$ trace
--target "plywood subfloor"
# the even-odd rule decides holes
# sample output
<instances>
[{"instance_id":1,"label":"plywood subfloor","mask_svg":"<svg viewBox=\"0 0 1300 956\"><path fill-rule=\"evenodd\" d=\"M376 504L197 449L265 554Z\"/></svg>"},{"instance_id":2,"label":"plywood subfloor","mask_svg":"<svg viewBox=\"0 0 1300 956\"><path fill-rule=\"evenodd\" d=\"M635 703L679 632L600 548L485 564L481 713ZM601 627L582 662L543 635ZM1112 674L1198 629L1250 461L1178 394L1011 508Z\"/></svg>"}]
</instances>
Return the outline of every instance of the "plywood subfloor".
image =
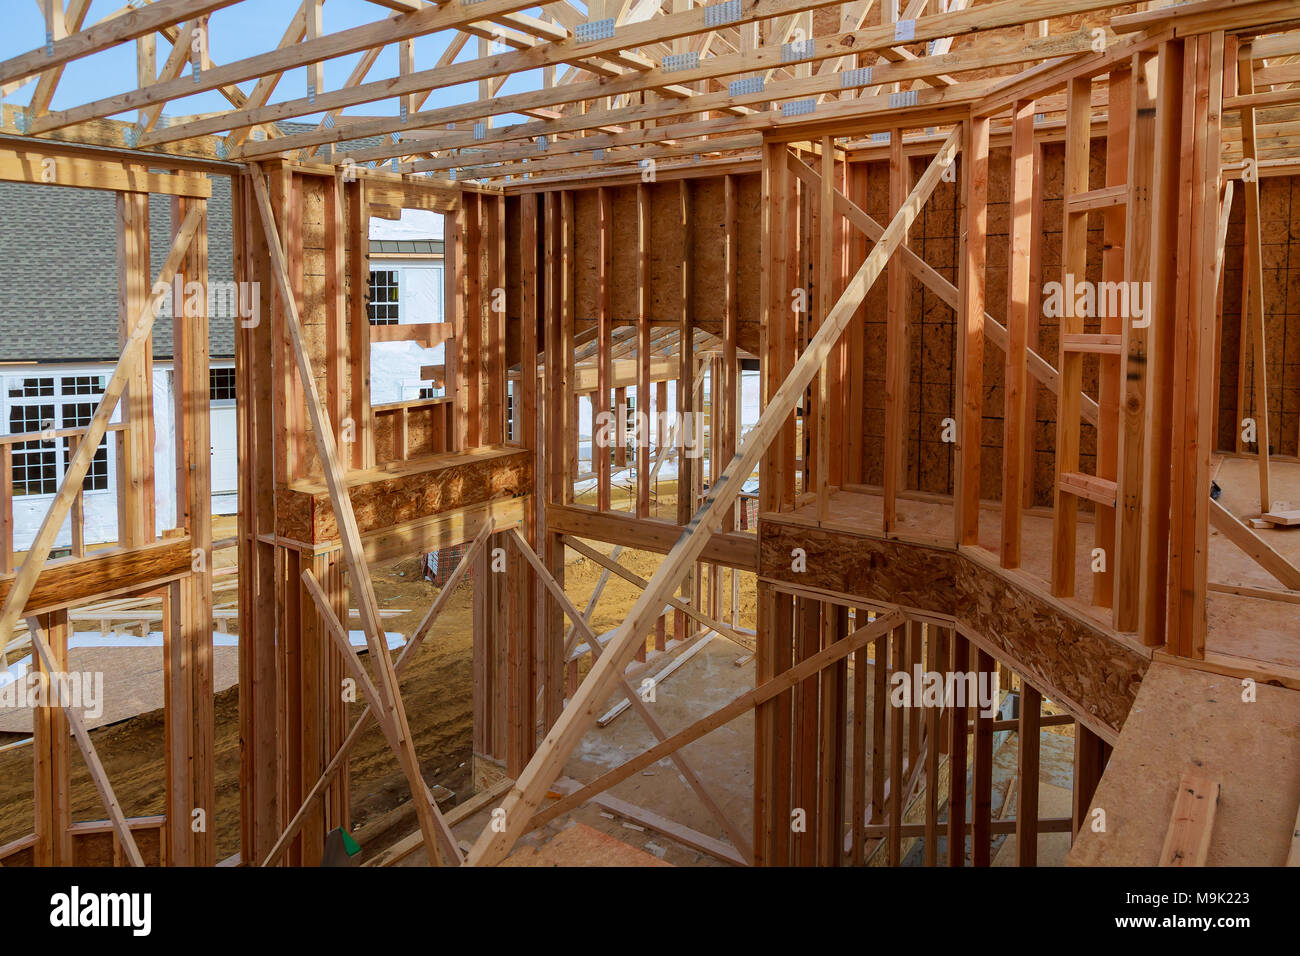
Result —
<instances>
[{"instance_id":1,"label":"plywood subfloor","mask_svg":"<svg viewBox=\"0 0 1300 956\"><path fill-rule=\"evenodd\" d=\"M1300 677L1300 604L1212 591L1207 600L1208 626L1207 653L1246 664L1261 663ZM1212 582L1281 591L1281 583L1213 528L1209 536L1209 577ZM898 533L904 537L931 538L947 544L952 541L953 513L951 502L940 499L898 498ZM825 525L875 535L883 534L883 498L875 493L838 491L831 494ZM1232 458L1216 462L1216 478L1224 492L1219 501L1237 516L1248 517L1259 513L1258 482L1254 461ZM1095 545L1091 516L1081 515L1076 550L1076 598L1070 602L1080 614L1110 628L1111 611L1093 605L1092 549ZM1050 513L1039 510L1023 515L1021 568L1045 582L1050 580L1053 523ZM1300 462L1273 462L1270 479L1275 501L1300 506ZM985 503L980 510L980 545L996 555L1001 535L1001 509L999 503ZM1274 548L1300 567L1300 528L1296 527L1257 531ZM816 504L810 502L792 512L794 518L816 523Z\"/></svg>"},{"instance_id":2,"label":"plywood subfloor","mask_svg":"<svg viewBox=\"0 0 1300 956\"><path fill-rule=\"evenodd\" d=\"M1223 656L1224 660L1262 661L1300 670L1300 605L1213 591L1208 596L1209 633L1206 653ZM1209 580L1215 583L1281 590L1281 583L1211 527L1209 542ZM1214 476L1221 489L1220 504L1236 515L1248 519L1259 514L1260 506L1257 463L1253 460L1233 457L1216 461ZM1270 468L1270 491L1274 510L1300 507L1300 463L1274 461ZM1254 529L1265 542L1300 567L1300 527Z\"/></svg>"},{"instance_id":3,"label":"plywood subfloor","mask_svg":"<svg viewBox=\"0 0 1300 956\"><path fill-rule=\"evenodd\" d=\"M576 821L570 821L570 825L543 842L521 845L500 865L508 867L617 867L672 866L650 853L629 845L613 836Z\"/></svg>"},{"instance_id":4,"label":"plywood subfloor","mask_svg":"<svg viewBox=\"0 0 1300 956\"><path fill-rule=\"evenodd\" d=\"M1072 814L1074 740L1072 728L1045 728L1040 734L1040 752L1038 819L1068 817ZM1018 813L1019 734L1012 734L994 755L994 773L995 789L1002 778L1010 778L1012 782L1007 791L1007 805L1001 815L1007 818L1015 818ZM1041 833L1038 837L1037 865L1041 867L1063 866L1072 841L1069 833ZM994 867L1017 866L1016 834L1012 833L1004 837L992 860Z\"/></svg>"},{"instance_id":5,"label":"plywood subfloor","mask_svg":"<svg viewBox=\"0 0 1300 956\"><path fill-rule=\"evenodd\" d=\"M1241 681L1158 661L1149 669L1090 808L1105 810L1105 832L1095 832L1086 825L1066 861L1071 865L1151 866L1158 863L1181 775L1189 769L1221 783L1222 790L1209 849L1209 865L1284 865L1300 800L1300 691L1259 684L1255 703L1243 702Z\"/></svg>"}]
</instances>

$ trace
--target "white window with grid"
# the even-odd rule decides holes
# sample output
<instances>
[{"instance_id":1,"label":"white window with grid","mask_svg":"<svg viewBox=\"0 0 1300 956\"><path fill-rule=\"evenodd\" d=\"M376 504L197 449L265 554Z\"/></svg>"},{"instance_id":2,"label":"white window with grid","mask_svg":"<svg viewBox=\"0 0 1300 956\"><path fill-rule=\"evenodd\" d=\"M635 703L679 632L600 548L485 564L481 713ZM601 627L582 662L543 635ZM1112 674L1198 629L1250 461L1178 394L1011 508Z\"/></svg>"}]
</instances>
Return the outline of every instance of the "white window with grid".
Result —
<instances>
[{"instance_id":1,"label":"white window with grid","mask_svg":"<svg viewBox=\"0 0 1300 956\"><path fill-rule=\"evenodd\" d=\"M397 270L385 269L376 269L369 272L369 299L367 308L370 325L394 325L400 323L399 274Z\"/></svg>"},{"instance_id":2,"label":"white window with grid","mask_svg":"<svg viewBox=\"0 0 1300 956\"><path fill-rule=\"evenodd\" d=\"M57 436L58 432L88 427L103 393L108 373L89 371L63 371L47 373L38 371L29 374L4 376L1 396L6 434L45 435L13 444L11 470L14 498L51 496L57 491L72 456L71 440L66 436ZM113 457L108 451L113 435L107 433L101 440L83 483L83 491L112 493L114 476ZM120 420L115 411L114 420Z\"/></svg>"}]
</instances>

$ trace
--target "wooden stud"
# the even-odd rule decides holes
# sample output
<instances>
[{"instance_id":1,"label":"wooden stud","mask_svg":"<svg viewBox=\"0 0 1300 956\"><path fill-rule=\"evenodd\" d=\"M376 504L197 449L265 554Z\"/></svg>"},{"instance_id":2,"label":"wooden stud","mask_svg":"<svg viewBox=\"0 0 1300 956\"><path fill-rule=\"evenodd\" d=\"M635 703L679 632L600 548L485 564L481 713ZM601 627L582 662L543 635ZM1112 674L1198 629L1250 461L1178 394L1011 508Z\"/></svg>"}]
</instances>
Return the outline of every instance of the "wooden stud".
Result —
<instances>
[{"instance_id":1,"label":"wooden stud","mask_svg":"<svg viewBox=\"0 0 1300 956\"><path fill-rule=\"evenodd\" d=\"M833 288L835 213L834 215L835 149L834 137L825 136L821 144L821 190L819 202L819 258L817 315L819 322L829 312L835 301ZM828 514L831 477L831 401L832 389L830 360L819 371L816 407L816 461L814 470L817 498L817 512L820 520L825 520ZM891 278L895 266L890 264Z\"/></svg>"},{"instance_id":2,"label":"wooden stud","mask_svg":"<svg viewBox=\"0 0 1300 956\"><path fill-rule=\"evenodd\" d=\"M966 124L962 187L965 200L959 299L960 303L957 354L961 378L955 500L955 540L958 545L977 545L979 540L979 507L981 483L981 454L984 387L985 266L986 254L988 163L990 124L986 117L974 117Z\"/></svg>"},{"instance_id":3,"label":"wooden stud","mask_svg":"<svg viewBox=\"0 0 1300 956\"><path fill-rule=\"evenodd\" d=\"M1108 314L1100 319L1100 334L1120 337L1115 353L1103 353L1098 357L1099 411L1096 434L1095 472L1098 478L1117 482L1124 364L1121 359L1124 326L1131 324L1126 316ZM1127 184L1130 148L1130 104L1133 94L1133 70L1128 68L1115 68L1108 75L1108 115L1113 115L1107 126L1106 153L1106 191L1126 202L1131 192ZM1096 607L1114 607L1116 585L1117 501L1096 507L1094 548L1100 551L1100 570L1092 572L1092 602ZM1126 210L1123 204L1116 203L1102 209L1102 283L1116 283L1125 281Z\"/></svg>"},{"instance_id":4,"label":"wooden stud","mask_svg":"<svg viewBox=\"0 0 1300 956\"><path fill-rule=\"evenodd\" d=\"M1078 497L1061 487L1061 475L1079 472L1081 423L1079 393L1082 386L1083 354L1066 350L1062 342L1058 359L1057 426L1051 586L1053 595L1067 597L1075 595L1075 581ZM1091 78L1077 78L1070 81L1067 88L1064 197L1067 205L1063 230L1062 267L1062 287L1071 289L1086 278L1087 212L1068 210L1069 197L1088 191ZM1061 334L1083 332L1083 316L1075 315L1074 301L1066 295L1060 323Z\"/></svg>"},{"instance_id":5,"label":"wooden stud","mask_svg":"<svg viewBox=\"0 0 1300 956\"><path fill-rule=\"evenodd\" d=\"M982 700L975 709L973 743L971 858L973 867L989 866L991 862L991 797L993 773L993 717L985 713ZM994 659L980 648L976 648L975 671L980 682L994 679Z\"/></svg>"},{"instance_id":6,"label":"wooden stud","mask_svg":"<svg viewBox=\"0 0 1300 956\"><path fill-rule=\"evenodd\" d=\"M598 225L597 250L598 311L597 316L597 351L598 387L592 403L592 450L594 470L597 477L597 509L603 511L610 511L611 483L611 450L608 445L609 428L606 419L612 414L610 409L612 360L611 353L613 326L611 307L612 257L612 200L609 190L601 188L597 190Z\"/></svg>"},{"instance_id":7,"label":"wooden stud","mask_svg":"<svg viewBox=\"0 0 1300 956\"><path fill-rule=\"evenodd\" d=\"M948 702L950 747L949 754L950 769L947 838L947 862L950 867L965 867L966 855L965 847L968 817L968 776L967 767L969 706L965 699L955 699ZM958 631L952 633L950 673L965 674L970 666L970 645Z\"/></svg>"},{"instance_id":8,"label":"wooden stud","mask_svg":"<svg viewBox=\"0 0 1300 956\"><path fill-rule=\"evenodd\" d=\"M1264 296L1260 206L1260 187L1258 175L1241 178L1245 201L1245 235L1243 249L1242 331L1243 347L1248 340L1251 347L1241 351L1241 367L1246 368L1246 355L1250 356L1253 390L1251 397L1255 427L1261 513L1271 511L1269 464L1270 442ZM1256 120L1253 107L1244 107L1239 114L1243 162L1257 164ZM1240 96L1248 96L1254 93L1254 74L1250 43L1246 44L1237 61L1237 79ZM1239 401L1238 408L1244 411L1246 404Z\"/></svg>"},{"instance_id":9,"label":"wooden stud","mask_svg":"<svg viewBox=\"0 0 1300 956\"><path fill-rule=\"evenodd\" d=\"M1038 238L1031 231L1034 203L1034 129L1035 101L1017 101L1013 110L1013 128L1011 152L1011 235L1008 253L1007 316L1007 346L1005 354L1002 495L1001 565L1007 569L1020 566L1025 455L1021 445L1025 435L1028 404L1026 357L1032 295L1030 264L1031 248L1038 245Z\"/></svg>"},{"instance_id":10,"label":"wooden stud","mask_svg":"<svg viewBox=\"0 0 1300 956\"><path fill-rule=\"evenodd\" d=\"M884 533L888 535L895 531L897 523L896 501L899 490L906 487L907 471L906 458L910 418L908 380L911 356L908 327L909 280L899 258L893 257L888 267L886 364L885 369L885 426L883 480ZM890 132L889 205L891 216L902 208L908 193L910 178L909 164L903 150L903 131L896 128Z\"/></svg>"},{"instance_id":11,"label":"wooden stud","mask_svg":"<svg viewBox=\"0 0 1300 956\"><path fill-rule=\"evenodd\" d=\"M1139 628L1140 574L1144 496L1144 458L1147 446L1146 417L1150 402L1148 360L1150 320L1122 323L1123 383L1117 456L1117 512L1114 553L1111 557L1115 579L1113 623L1118 630L1134 632ZM1154 51L1135 55L1130 99L1129 142L1123 276L1129 281L1151 281L1153 237L1152 220L1157 126L1156 91L1158 62ZM1153 308L1154 293L1145 305L1148 312Z\"/></svg>"},{"instance_id":12,"label":"wooden stud","mask_svg":"<svg viewBox=\"0 0 1300 956\"><path fill-rule=\"evenodd\" d=\"M1016 839L1017 863L1021 866L1037 866L1038 845L1041 704L1043 695L1022 679L1020 698L1017 793L1016 802Z\"/></svg>"},{"instance_id":13,"label":"wooden stud","mask_svg":"<svg viewBox=\"0 0 1300 956\"><path fill-rule=\"evenodd\" d=\"M1170 534L1170 470L1172 466L1171 430L1175 413L1173 385L1173 360L1177 338L1175 316L1178 281L1177 249L1179 244L1181 207L1188 197L1181 184L1182 154L1179 135L1183 124L1182 88L1185 58L1183 41L1173 41L1160 45L1156 99L1156 122L1151 211L1152 240L1150 250L1152 293L1150 307L1152 319L1147 336L1147 365L1150 395L1144 423L1149 449L1145 455L1143 478L1144 495L1140 534L1139 636L1146 646L1159 646L1166 641L1166 601L1169 566L1167 542Z\"/></svg>"}]
</instances>

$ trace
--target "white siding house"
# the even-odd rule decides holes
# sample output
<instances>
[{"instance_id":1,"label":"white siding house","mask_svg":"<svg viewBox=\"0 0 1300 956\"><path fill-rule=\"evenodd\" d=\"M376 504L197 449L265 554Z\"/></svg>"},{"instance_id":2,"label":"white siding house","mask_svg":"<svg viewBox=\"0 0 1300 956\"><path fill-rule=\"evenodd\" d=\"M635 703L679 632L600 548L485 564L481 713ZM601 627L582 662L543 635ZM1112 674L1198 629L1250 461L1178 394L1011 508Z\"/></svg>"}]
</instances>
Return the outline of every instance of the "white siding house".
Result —
<instances>
[{"instance_id":1,"label":"white siding house","mask_svg":"<svg viewBox=\"0 0 1300 956\"><path fill-rule=\"evenodd\" d=\"M442 216L424 211L403 210L401 220L372 219L370 224L371 324L417 324L444 322L444 278ZM374 406L441 395L442 391L420 380L420 369L425 366L444 364L445 346L428 350L415 342L371 342L371 401Z\"/></svg>"},{"instance_id":2,"label":"white siding house","mask_svg":"<svg viewBox=\"0 0 1300 956\"><path fill-rule=\"evenodd\" d=\"M81 427L88 423L120 355L117 296L116 201L113 193L0 182L0 303L0 433L11 435ZM237 464L233 364L233 317L214 312L210 317L213 514L235 513ZM68 466L68 439L59 437L14 445L8 478L13 483L14 548L26 551ZM160 314L153 331L153 408L156 438L154 449L157 532L176 525L171 343L172 323L169 308ZM85 544L117 541L116 433L107 434L84 486ZM229 183L215 176L208 211L209 278L214 284L233 281ZM168 196L150 197L151 274L156 275L170 246L171 212ZM56 548L71 545L70 523L66 523Z\"/></svg>"},{"instance_id":3,"label":"white siding house","mask_svg":"<svg viewBox=\"0 0 1300 956\"><path fill-rule=\"evenodd\" d=\"M25 223L41 221L49 230L42 242L23 242L0 265L0 434L22 434L79 427L88 424L119 355L116 300L110 291L116 287L115 234L116 214L111 194L0 183L0 240L10 214ZM371 220L371 324L411 324L444 321L442 216L405 209L401 221ZM211 466L214 515L236 514L238 466L232 316L211 314ZM58 437L15 444L12 454L14 549L28 549L67 468L69 439ZM176 525L170 311L164 310L154 327L153 390L156 532ZM408 340L371 343L372 404L379 405L441 394L419 379L421 367L444 362L444 348L428 349ZM84 486L85 544L117 541L116 433L107 434ZM209 220L210 281L231 280L228 183L216 176ZM158 260L169 245L169 209L162 201L151 206L152 251ZM71 526L67 521L55 548L71 546ZM72 275L65 266L74 253L69 243L75 243L79 271Z\"/></svg>"},{"instance_id":4,"label":"white siding house","mask_svg":"<svg viewBox=\"0 0 1300 956\"><path fill-rule=\"evenodd\" d=\"M108 362L73 365L17 364L0 366L0 409L5 435L82 427L88 424L114 366ZM28 549L66 470L69 454L67 438L28 441L14 446L12 456L14 547L19 551ZM213 362L211 378L214 393L211 413L213 514L234 514L237 509L237 465L233 362ZM155 500L158 531L176 524L174 434L174 406L171 363L155 362L153 375ZM104 439L84 485L84 523L86 544L117 541L116 464L116 433L110 432ZM71 546L70 518L55 544L55 548ZM120 422L120 407L111 421Z\"/></svg>"}]
</instances>

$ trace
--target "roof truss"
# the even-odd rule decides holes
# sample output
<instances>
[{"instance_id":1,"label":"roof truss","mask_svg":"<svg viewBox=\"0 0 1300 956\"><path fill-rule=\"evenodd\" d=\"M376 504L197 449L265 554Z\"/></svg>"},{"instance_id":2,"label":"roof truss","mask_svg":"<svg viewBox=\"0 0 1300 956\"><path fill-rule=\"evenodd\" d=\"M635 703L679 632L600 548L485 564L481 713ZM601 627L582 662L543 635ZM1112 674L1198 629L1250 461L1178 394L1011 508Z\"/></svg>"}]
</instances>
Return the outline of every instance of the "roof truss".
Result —
<instances>
[{"instance_id":1,"label":"roof truss","mask_svg":"<svg viewBox=\"0 0 1300 956\"><path fill-rule=\"evenodd\" d=\"M229 63L211 63L209 31L229 29L249 0L133 0L95 23L86 23L91 0L36 0L46 28L37 48L0 62L0 87L6 94L36 81L26 107L4 114L19 135L77 140L82 126L111 118L126 148L248 161L281 156L305 160L321 154L339 165L392 163L397 171L445 179L497 180L582 175L607 167L615 173L649 161L681 165L750 158L763 137L816 121L855 124L863 133L898 125L900 109L912 112L908 122L941 126L954 107L993 115L996 130L1014 101L1063 74L1121 63L1127 52L1170 30L1238 29L1254 80L1250 95L1225 98L1230 131L1236 109L1254 108L1261 161L1292 163L1300 142L1300 29L1293 4L1280 0L1206 0L1132 14L1110 0L787 0L588 0L586 10L570 0L529 5L525 0L373 0L374 21L326 33L322 0L302 0L273 49ZM127 42L137 45L136 88L77 105L50 109L67 66ZM230 108L206 115L168 119L163 111L173 100L218 91ZM325 62L361 54L339 87L325 89ZM442 40L442 54L427 66L417 62L415 42L430 35ZM1222 146L1224 163L1240 162L1240 138L1229 131ZM388 48L396 48L396 74L373 76ZM304 71L306 89L290 90L285 74ZM1048 121L1056 114L1049 96L1038 107ZM156 64L158 39L169 46L160 69Z\"/></svg>"}]
</instances>

